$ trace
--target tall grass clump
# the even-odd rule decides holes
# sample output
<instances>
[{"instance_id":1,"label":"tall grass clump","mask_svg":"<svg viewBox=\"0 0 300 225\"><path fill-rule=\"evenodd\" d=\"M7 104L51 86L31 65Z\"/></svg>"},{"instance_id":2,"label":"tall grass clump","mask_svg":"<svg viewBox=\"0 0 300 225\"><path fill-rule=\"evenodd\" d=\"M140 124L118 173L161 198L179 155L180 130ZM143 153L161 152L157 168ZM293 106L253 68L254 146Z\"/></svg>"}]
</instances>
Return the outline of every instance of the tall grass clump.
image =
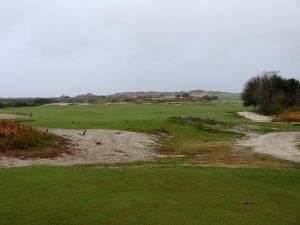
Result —
<instances>
[{"instance_id":1,"label":"tall grass clump","mask_svg":"<svg viewBox=\"0 0 300 225\"><path fill-rule=\"evenodd\" d=\"M0 150L27 150L38 149L46 146L50 144L54 141L54 137L48 133L40 131L32 127L14 122L5 120L0 120Z\"/></svg>"}]
</instances>

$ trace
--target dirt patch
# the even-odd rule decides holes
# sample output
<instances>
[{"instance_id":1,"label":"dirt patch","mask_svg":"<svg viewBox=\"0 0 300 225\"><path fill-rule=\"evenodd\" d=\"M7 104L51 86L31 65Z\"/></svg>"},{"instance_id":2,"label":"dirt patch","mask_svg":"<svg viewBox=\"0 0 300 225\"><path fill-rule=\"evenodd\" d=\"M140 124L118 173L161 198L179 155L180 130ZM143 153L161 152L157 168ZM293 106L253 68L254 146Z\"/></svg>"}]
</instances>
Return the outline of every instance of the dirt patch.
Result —
<instances>
[{"instance_id":1,"label":"dirt patch","mask_svg":"<svg viewBox=\"0 0 300 225\"><path fill-rule=\"evenodd\" d=\"M83 130L55 129L49 129L49 132L62 137L69 139L74 150L72 155L62 154L61 156L49 159L50 158L44 158L34 159L32 158L22 159L10 157L0 157L0 167L11 167L37 165L65 165L86 164L99 163L97 162L107 163L142 160L151 159L157 156L156 152L151 151L151 147L155 144L156 138L155 136L139 133L108 130L86 130L85 135Z\"/></svg>"},{"instance_id":2,"label":"dirt patch","mask_svg":"<svg viewBox=\"0 0 300 225\"><path fill-rule=\"evenodd\" d=\"M249 119L255 122L271 122L273 118L274 117L269 116L265 116L257 114L258 113L250 112L238 112L238 115L245 118Z\"/></svg>"},{"instance_id":3,"label":"dirt patch","mask_svg":"<svg viewBox=\"0 0 300 225\"><path fill-rule=\"evenodd\" d=\"M268 154L281 159L288 160L296 162L300 162L300 151L296 148L297 144L299 144L300 132L274 132L276 133L271 133L254 137L244 140L240 141L238 144L241 146L246 146L252 148L255 152L259 153Z\"/></svg>"},{"instance_id":4,"label":"dirt patch","mask_svg":"<svg viewBox=\"0 0 300 225\"><path fill-rule=\"evenodd\" d=\"M234 144L223 143L223 145L215 146L212 145L210 149L202 154L195 157L190 158L189 161L192 164L206 165L210 165L236 167L245 167L276 168L293 168L296 166L292 163L286 162L273 157L255 152L245 147L239 146L234 146Z\"/></svg>"}]
</instances>

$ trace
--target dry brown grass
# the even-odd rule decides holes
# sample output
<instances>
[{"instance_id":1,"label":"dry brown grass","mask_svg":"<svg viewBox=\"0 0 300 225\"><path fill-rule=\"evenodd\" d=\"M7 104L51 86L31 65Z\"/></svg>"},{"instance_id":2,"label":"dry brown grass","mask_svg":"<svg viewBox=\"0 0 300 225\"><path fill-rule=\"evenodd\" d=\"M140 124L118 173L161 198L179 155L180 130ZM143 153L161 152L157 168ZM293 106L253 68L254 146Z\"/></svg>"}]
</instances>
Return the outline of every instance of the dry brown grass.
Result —
<instances>
[{"instance_id":1,"label":"dry brown grass","mask_svg":"<svg viewBox=\"0 0 300 225\"><path fill-rule=\"evenodd\" d=\"M43 147L49 144L54 141L54 137L46 132L42 132L32 127L20 124L15 122L5 120L1 120L3 121L0 121L0 149L10 150L19 149L23 149L23 150Z\"/></svg>"},{"instance_id":2,"label":"dry brown grass","mask_svg":"<svg viewBox=\"0 0 300 225\"><path fill-rule=\"evenodd\" d=\"M256 153L249 148L237 146L233 143L219 142L203 142L197 146L193 145L186 149L182 148L176 151L166 151L166 149L163 149L159 152L162 154L167 154L171 156L178 154L184 154L187 158L187 163L199 165L218 165L234 167L252 167L275 168L298 168L299 164L278 159L271 156L262 154Z\"/></svg>"},{"instance_id":3,"label":"dry brown grass","mask_svg":"<svg viewBox=\"0 0 300 225\"><path fill-rule=\"evenodd\" d=\"M32 128L33 127L26 126L13 122L5 120L1 120L3 121L0 121L0 138L7 138L17 136L18 134L25 133L31 133L36 132L36 129Z\"/></svg>"},{"instance_id":4,"label":"dry brown grass","mask_svg":"<svg viewBox=\"0 0 300 225\"><path fill-rule=\"evenodd\" d=\"M300 111L294 111L292 112L285 112L279 115L279 116L276 120L276 121L285 122L300 122Z\"/></svg>"},{"instance_id":5,"label":"dry brown grass","mask_svg":"<svg viewBox=\"0 0 300 225\"><path fill-rule=\"evenodd\" d=\"M198 157L192 159L192 163L197 164L221 165L234 166L259 167L270 168L298 168L298 165L294 163L278 159L268 155L259 154L254 152L250 149L236 146L232 145L227 145L227 147L222 148L221 146L217 146L202 156Z\"/></svg>"},{"instance_id":6,"label":"dry brown grass","mask_svg":"<svg viewBox=\"0 0 300 225\"><path fill-rule=\"evenodd\" d=\"M61 137L56 136L47 132L40 131L35 128L10 121L4 120L0 120L0 156L4 156L22 158L53 158L58 156L63 153L67 153L71 154L71 149L67 146L69 145L67 140Z\"/></svg>"}]
</instances>

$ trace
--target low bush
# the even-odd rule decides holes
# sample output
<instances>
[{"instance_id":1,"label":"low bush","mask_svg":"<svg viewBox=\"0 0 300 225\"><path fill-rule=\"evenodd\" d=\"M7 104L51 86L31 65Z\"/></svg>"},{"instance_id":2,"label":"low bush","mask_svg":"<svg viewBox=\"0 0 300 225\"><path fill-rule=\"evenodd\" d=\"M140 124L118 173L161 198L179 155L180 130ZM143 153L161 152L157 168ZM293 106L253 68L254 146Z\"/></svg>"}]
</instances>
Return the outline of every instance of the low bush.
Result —
<instances>
[{"instance_id":1,"label":"low bush","mask_svg":"<svg viewBox=\"0 0 300 225\"><path fill-rule=\"evenodd\" d=\"M169 122L181 124L184 123L191 125L225 125L225 122L221 121L219 121L212 119L204 119L195 117L185 116L174 116L170 118L169 117Z\"/></svg>"},{"instance_id":2,"label":"low bush","mask_svg":"<svg viewBox=\"0 0 300 225\"><path fill-rule=\"evenodd\" d=\"M4 103L0 102L0 108L6 108L8 106Z\"/></svg>"},{"instance_id":3,"label":"low bush","mask_svg":"<svg viewBox=\"0 0 300 225\"><path fill-rule=\"evenodd\" d=\"M169 136L170 134L171 133L167 130L163 128L157 128L159 129L154 129L149 132L155 134L156 134L164 136Z\"/></svg>"}]
</instances>

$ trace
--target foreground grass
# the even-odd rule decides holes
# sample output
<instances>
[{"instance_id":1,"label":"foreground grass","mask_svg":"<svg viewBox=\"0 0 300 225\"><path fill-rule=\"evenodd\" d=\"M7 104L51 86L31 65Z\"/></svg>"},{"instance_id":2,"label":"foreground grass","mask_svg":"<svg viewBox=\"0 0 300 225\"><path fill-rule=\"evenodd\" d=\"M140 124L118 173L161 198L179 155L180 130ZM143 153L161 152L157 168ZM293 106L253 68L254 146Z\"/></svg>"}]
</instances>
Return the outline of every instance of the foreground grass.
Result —
<instances>
[{"instance_id":1,"label":"foreground grass","mask_svg":"<svg viewBox=\"0 0 300 225\"><path fill-rule=\"evenodd\" d=\"M251 225L256 224L271 225L298 225L300 221L300 172L254 169L237 169L186 167L175 166L170 168L151 168L100 170L93 167L31 167L0 170L0 212L1 224L28 224L33 225L37 224L84 225L89 224L122 225L131 224L160 225L188 225L192 224L199 225ZM249 202L254 204L247 205L243 202Z\"/></svg>"}]
</instances>

